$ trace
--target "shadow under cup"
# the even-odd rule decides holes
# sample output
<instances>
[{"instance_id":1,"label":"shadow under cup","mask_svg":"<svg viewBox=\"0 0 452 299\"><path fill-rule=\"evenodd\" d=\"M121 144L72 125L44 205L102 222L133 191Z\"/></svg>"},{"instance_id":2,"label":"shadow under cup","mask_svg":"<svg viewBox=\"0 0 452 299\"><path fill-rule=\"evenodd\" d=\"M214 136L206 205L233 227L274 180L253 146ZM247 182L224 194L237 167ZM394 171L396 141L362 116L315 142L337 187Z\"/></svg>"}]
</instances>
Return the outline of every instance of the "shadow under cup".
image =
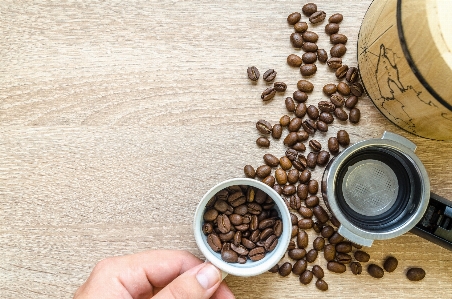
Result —
<instances>
[{"instance_id":1,"label":"shadow under cup","mask_svg":"<svg viewBox=\"0 0 452 299\"><path fill-rule=\"evenodd\" d=\"M283 199L270 187L254 179L242 178L237 178L225 181L218 184L208 191L203 197L197 207L194 218L194 234L197 245L207 260L224 272L237 276L253 276L261 274L267 271L280 261L286 251L291 238L291 221L289 211ZM245 185L257 188L263 191L275 201L275 207L283 224L283 230L282 234L279 238L276 248L272 251L267 253L264 258L258 261L252 261L248 259L245 264L233 263L227 263L221 259L221 254L212 250L207 242L207 237L202 231L202 227L204 222L203 215L208 202L214 195L223 189L235 185Z\"/></svg>"}]
</instances>

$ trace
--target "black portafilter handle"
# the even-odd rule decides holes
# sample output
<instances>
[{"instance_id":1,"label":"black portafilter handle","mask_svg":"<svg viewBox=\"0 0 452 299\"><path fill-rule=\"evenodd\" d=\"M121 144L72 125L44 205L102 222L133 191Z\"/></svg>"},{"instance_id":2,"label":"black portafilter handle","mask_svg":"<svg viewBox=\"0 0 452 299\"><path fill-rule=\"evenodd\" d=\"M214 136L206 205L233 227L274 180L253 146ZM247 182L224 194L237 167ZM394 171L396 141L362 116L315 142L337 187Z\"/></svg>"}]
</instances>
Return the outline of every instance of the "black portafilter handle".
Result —
<instances>
[{"instance_id":1,"label":"black portafilter handle","mask_svg":"<svg viewBox=\"0 0 452 299\"><path fill-rule=\"evenodd\" d=\"M413 233L430 241L447 249L452 250L452 201L448 200L433 193L431 193L427 209L422 218L411 231Z\"/></svg>"}]
</instances>

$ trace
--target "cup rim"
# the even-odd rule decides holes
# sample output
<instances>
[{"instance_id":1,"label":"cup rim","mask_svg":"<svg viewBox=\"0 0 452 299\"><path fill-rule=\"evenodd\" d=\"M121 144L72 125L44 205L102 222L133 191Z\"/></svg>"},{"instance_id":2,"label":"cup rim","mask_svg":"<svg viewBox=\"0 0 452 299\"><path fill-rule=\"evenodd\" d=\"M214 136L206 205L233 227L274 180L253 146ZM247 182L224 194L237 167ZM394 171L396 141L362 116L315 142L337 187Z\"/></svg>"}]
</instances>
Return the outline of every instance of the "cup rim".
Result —
<instances>
[{"instance_id":1,"label":"cup rim","mask_svg":"<svg viewBox=\"0 0 452 299\"><path fill-rule=\"evenodd\" d=\"M198 247L207 260L221 270L232 275L245 277L258 275L267 271L277 264L285 254L291 238L291 220L289 211L282 197L271 187L257 180L248 178L233 178L219 183L206 192L199 203L195 212L193 226L195 239ZM258 188L263 191L273 199L280 213L283 224L283 231L281 236L279 237L278 244L274 250L267 254L265 258L260 261L252 262L248 262L245 264L239 264L227 263L219 258L217 252L215 255L205 241L205 236L202 231L203 215L207 202L219 191L225 188L234 185L246 185Z\"/></svg>"}]
</instances>

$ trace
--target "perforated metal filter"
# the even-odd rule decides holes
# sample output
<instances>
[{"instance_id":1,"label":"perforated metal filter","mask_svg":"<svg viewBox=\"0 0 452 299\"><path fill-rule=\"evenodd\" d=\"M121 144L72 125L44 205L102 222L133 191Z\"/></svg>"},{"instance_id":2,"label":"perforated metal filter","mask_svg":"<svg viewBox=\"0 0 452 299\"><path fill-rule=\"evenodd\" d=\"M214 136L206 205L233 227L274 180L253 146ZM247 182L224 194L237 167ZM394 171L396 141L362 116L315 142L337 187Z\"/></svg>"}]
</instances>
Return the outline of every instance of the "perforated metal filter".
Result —
<instances>
[{"instance_id":1,"label":"perforated metal filter","mask_svg":"<svg viewBox=\"0 0 452 299\"><path fill-rule=\"evenodd\" d=\"M397 177L393 170L386 164L377 160L367 159L359 162L349 167L346 172L342 184L342 190L345 201L355 212L367 216L374 216L379 215L389 210L394 204L397 198L399 187Z\"/></svg>"}]
</instances>

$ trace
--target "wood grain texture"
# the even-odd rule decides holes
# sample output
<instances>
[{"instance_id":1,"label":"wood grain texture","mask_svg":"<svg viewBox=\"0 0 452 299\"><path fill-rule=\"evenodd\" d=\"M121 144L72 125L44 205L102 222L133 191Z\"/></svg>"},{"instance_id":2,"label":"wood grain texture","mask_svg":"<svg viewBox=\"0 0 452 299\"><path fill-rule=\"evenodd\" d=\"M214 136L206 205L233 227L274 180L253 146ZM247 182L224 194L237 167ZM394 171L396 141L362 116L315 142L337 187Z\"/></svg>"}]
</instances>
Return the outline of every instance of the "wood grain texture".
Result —
<instances>
[{"instance_id":1,"label":"wood grain texture","mask_svg":"<svg viewBox=\"0 0 452 299\"><path fill-rule=\"evenodd\" d=\"M214 3L210 1L94 1L34 2L0 1L0 192L0 298L70 298L98 261L105 257L159 248L184 249L202 257L194 241L191 224L196 205L205 192L222 180L243 176L243 165L261 166L263 154L269 152L281 157L285 150L282 140L273 141L269 149L258 148L254 142L259 135L254 122L262 118L275 123L285 113L284 98L293 92L301 75L285 63L287 55L301 52L291 47L289 37L292 30L286 21L287 14L301 10L302 3L290 1L225 1ZM322 296L369 298L449 298L452 281L452 253L409 233L393 240L376 242L368 251L372 261L380 265L387 254L399 258L399 268L379 281L367 275L354 276L348 271L340 276L326 271L325 279L331 289L322 295L313 284L302 286L294 275L284 278L268 273L253 278L227 277L227 281L237 298L292 298ZM366 96L357 103L363 117L358 125L336 121L325 134L317 134L316 138L325 146L328 138L344 127L350 132L352 142L379 137L386 129L401 134L418 144L417 153L427 168L433 191L447 198L452 198L451 142L436 142L411 135L397 128L382 116ZM360 23L371 0L355 2L327 0L318 4L328 15L339 11L345 16L340 28L349 38L345 60L348 65L356 65L356 43ZM278 72L277 80L287 82L288 90L268 103L262 104L260 94L267 86L262 79L252 84L246 77L246 67L256 65L262 72L272 67ZM324 84L337 81L332 72L320 64L318 73L310 79L316 86L307 103L314 104L323 97L321 88ZM422 282L411 283L403 275L409 266L422 266L428 274ZM330 44L323 31L324 23L310 27L320 35L319 46L329 50ZM322 169L318 168L312 173L316 179L321 179ZM323 257L315 261L325 267Z\"/></svg>"}]
</instances>

